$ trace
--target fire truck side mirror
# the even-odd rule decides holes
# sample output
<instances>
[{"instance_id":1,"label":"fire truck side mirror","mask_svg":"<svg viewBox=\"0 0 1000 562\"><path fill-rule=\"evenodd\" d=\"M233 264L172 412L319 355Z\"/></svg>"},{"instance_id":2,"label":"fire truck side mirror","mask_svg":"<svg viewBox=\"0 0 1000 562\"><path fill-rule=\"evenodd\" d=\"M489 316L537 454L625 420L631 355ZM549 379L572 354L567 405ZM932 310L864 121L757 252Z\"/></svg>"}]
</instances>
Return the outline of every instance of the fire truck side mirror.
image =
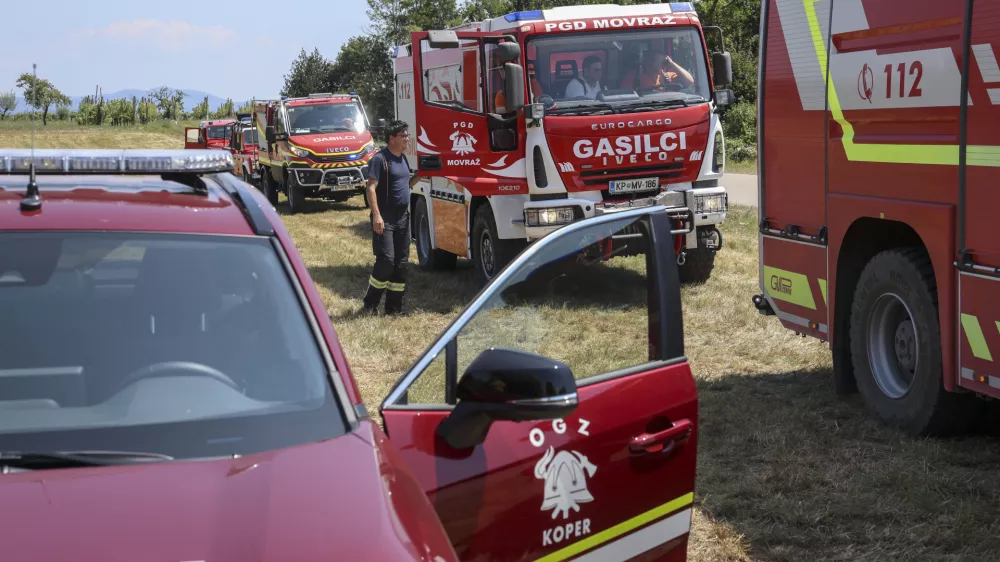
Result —
<instances>
[{"instance_id":1,"label":"fire truck side mirror","mask_svg":"<svg viewBox=\"0 0 1000 562\"><path fill-rule=\"evenodd\" d=\"M275 129L273 125L268 125L265 130L265 138L268 144L273 144L275 141Z\"/></svg>"},{"instance_id":2,"label":"fire truck side mirror","mask_svg":"<svg viewBox=\"0 0 1000 562\"><path fill-rule=\"evenodd\" d=\"M516 111L522 108L525 102L524 85L524 73L523 69L520 65L508 62L504 64L504 76L505 78L504 89L507 111L512 112Z\"/></svg>"},{"instance_id":3,"label":"fire truck side mirror","mask_svg":"<svg viewBox=\"0 0 1000 562\"><path fill-rule=\"evenodd\" d=\"M715 84L722 86L728 86L732 84L732 68L730 52L717 52L713 54L713 71Z\"/></svg>"},{"instance_id":4,"label":"fire truck side mirror","mask_svg":"<svg viewBox=\"0 0 1000 562\"><path fill-rule=\"evenodd\" d=\"M430 47L436 49L455 49L460 47L461 45L456 32L453 30L432 30L428 32L428 42Z\"/></svg>"},{"instance_id":5,"label":"fire truck side mirror","mask_svg":"<svg viewBox=\"0 0 1000 562\"><path fill-rule=\"evenodd\" d=\"M514 42L504 42L496 45L495 55L497 62L503 64L516 62L520 57L521 52L518 43Z\"/></svg>"}]
</instances>

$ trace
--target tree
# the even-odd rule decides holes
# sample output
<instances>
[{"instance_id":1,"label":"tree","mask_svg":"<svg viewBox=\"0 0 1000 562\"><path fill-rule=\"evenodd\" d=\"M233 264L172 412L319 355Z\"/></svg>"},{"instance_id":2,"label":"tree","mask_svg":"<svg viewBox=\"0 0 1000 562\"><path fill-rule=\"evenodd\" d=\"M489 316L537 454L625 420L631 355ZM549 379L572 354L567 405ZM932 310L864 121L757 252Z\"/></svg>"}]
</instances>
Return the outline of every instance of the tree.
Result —
<instances>
[{"instance_id":1,"label":"tree","mask_svg":"<svg viewBox=\"0 0 1000 562\"><path fill-rule=\"evenodd\" d=\"M17 106L17 97L14 90L10 90L9 92L0 92L0 121L6 118L7 114L15 110Z\"/></svg>"},{"instance_id":2,"label":"tree","mask_svg":"<svg viewBox=\"0 0 1000 562\"><path fill-rule=\"evenodd\" d=\"M208 98L209 97L205 96L202 102L195 106L191 110L191 114L194 119L203 120L208 118L210 112Z\"/></svg>"},{"instance_id":3,"label":"tree","mask_svg":"<svg viewBox=\"0 0 1000 562\"><path fill-rule=\"evenodd\" d=\"M150 98L156 101L157 106L161 112L164 119L171 119L176 120L179 115L184 109L184 99L185 95L183 91L176 90L163 86L149 92Z\"/></svg>"},{"instance_id":4,"label":"tree","mask_svg":"<svg viewBox=\"0 0 1000 562\"><path fill-rule=\"evenodd\" d=\"M62 107L70 104L71 100L46 79L38 78L28 73L23 73L16 82L16 86L23 89L25 100L28 105L42 111L43 121L43 126L47 124L48 113L53 104L57 107Z\"/></svg>"},{"instance_id":5,"label":"tree","mask_svg":"<svg viewBox=\"0 0 1000 562\"><path fill-rule=\"evenodd\" d=\"M231 117L235 115L235 111L234 104L231 98L228 98L224 103L220 105L216 112L213 114L213 118L218 119L227 117Z\"/></svg>"},{"instance_id":6,"label":"tree","mask_svg":"<svg viewBox=\"0 0 1000 562\"><path fill-rule=\"evenodd\" d=\"M358 36L350 39L343 47L329 73L328 87L334 91L355 91L362 98L371 119L384 118L392 118L394 110L394 86L392 60L390 56L390 47L382 36Z\"/></svg>"},{"instance_id":7,"label":"tree","mask_svg":"<svg viewBox=\"0 0 1000 562\"><path fill-rule=\"evenodd\" d=\"M283 96L296 97L303 97L313 93L322 92L326 85L332 64L320 54L318 48L314 48L312 54L307 54L305 50L301 49L298 58L294 61L288 74L284 75L285 84L280 93Z\"/></svg>"}]
</instances>

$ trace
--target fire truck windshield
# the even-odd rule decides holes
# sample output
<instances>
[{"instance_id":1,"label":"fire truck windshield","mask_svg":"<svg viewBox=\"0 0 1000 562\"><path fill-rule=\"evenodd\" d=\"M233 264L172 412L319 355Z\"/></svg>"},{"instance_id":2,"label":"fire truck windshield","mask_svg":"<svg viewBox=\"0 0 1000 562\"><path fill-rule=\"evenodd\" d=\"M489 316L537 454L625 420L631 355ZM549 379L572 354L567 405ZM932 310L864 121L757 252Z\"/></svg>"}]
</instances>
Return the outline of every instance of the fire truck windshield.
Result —
<instances>
[{"instance_id":1,"label":"fire truck windshield","mask_svg":"<svg viewBox=\"0 0 1000 562\"><path fill-rule=\"evenodd\" d=\"M590 113L594 111L630 112L642 110L646 107L662 107L666 101L679 106L708 102L711 98L710 79L700 33L695 27L681 27L671 29L649 30L627 30L604 33L577 33L539 36L529 39L526 45L529 74L533 76L532 93L535 100L542 103L547 96L559 104L551 113Z\"/></svg>"},{"instance_id":2,"label":"fire truck windshield","mask_svg":"<svg viewBox=\"0 0 1000 562\"><path fill-rule=\"evenodd\" d=\"M211 126L207 128L207 137L210 139L226 139L229 135L227 126Z\"/></svg>"},{"instance_id":3,"label":"fire truck windshield","mask_svg":"<svg viewBox=\"0 0 1000 562\"><path fill-rule=\"evenodd\" d=\"M358 105L354 103L329 103L325 104L313 104L287 107L287 112L290 134L294 135L299 134L337 132L362 132L366 130L367 124L363 113Z\"/></svg>"},{"instance_id":4,"label":"fire truck windshield","mask_svg":"<svg viewBox=\"0 0 1000 562\"><path fill-rule=\"evenodd\" d=\"M253 128L249 128L242 131L243 139L243 146L256 145L257 143L256 132Z\"/></svg>"}]
</instances>

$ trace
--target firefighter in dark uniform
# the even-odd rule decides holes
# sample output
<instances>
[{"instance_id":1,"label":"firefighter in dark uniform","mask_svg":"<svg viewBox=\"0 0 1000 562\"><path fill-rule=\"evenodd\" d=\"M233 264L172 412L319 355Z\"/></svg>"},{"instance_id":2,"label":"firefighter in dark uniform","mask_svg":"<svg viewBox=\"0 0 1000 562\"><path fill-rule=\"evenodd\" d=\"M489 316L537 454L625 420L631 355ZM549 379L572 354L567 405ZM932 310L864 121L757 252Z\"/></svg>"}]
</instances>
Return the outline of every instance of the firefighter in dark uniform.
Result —
<instances>
[{"instance_id":1,"label":"firefighter in dark uniform","mask_svg":"<svg viewBox=\"0 0 1000 562\"><path fill-rule=\"evenodd\" d=\"M397 120L388 124L385 131L385 140L388 145L371 158L368 165L368 182L366 195L371 211L371 222L373 234L373 252L376 259L370 277L364 300L364 310L369 313L376 313L381 297L386 294L384 310L386 314L396 314L402 311L410 244L409 213L410 189L418 180L418 176L413 175L404 152L409 136L407 123Z\"/></svg>"}]
</instances>

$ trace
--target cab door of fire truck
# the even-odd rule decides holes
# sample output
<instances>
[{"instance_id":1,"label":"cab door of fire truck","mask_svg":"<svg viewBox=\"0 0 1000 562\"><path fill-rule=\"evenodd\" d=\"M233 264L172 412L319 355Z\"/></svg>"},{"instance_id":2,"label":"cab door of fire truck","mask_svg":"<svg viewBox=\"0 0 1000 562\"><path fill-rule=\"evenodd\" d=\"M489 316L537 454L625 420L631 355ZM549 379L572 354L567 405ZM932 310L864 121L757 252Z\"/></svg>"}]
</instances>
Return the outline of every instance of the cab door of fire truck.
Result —
<instances>
[{"instance_id":1,"label":"cab door of fire truck","mask_svg":"<svg viewBox=\"0 0 1000 562\"><path fill-rule=\"evenodd\" d=\"M207 141L205 137L205 133L203 129L199 127L185 127L185 149L203 149L207 148Z\"/></svg>"},{"instance_id":2,"label":"cab door of fire truck","mask_svg":"<svg viewBox=\"0 0 1000 562\"><path fill-rule=\"evenodd\" d=\"M419 175L431 179L430 208L417 210L430 214L435 247L462 257L469 255L470 203L465 190L476 196L508 195L528 192L524 154L524 128L514 114L500 115L494 112L497 93L523 98L523 71L519 65L520 49L515 37L498 33L433 31L412 33L413 84L416 130L411 132L415 138ZM506 88L506 73L510 73L511 88Z\"/></svg>"},{"instance_id":3,"label":"cab door of fire truck","mask_svg":"<svg viewBox=\"0 0 1000 562\"><path fill-rule=\"evenodd\" d=\"M644 207L577 222L548 235L528 248L480 292L398 382L380 407L386 432L430 498L460 560L652 560L684 562L690 529L697 454L698 416L697 392L683 348L683 321L678 268L674 257L671 220L664 207ZM588 248L599 253L602 242L626 232L639 234L646 257L619 273L565 260ZM604 345L561 345L552 335L567 325L563 312L580 307L593 312L587 317L592 326L615 325Z\"/></svg>"}]
</instances>

